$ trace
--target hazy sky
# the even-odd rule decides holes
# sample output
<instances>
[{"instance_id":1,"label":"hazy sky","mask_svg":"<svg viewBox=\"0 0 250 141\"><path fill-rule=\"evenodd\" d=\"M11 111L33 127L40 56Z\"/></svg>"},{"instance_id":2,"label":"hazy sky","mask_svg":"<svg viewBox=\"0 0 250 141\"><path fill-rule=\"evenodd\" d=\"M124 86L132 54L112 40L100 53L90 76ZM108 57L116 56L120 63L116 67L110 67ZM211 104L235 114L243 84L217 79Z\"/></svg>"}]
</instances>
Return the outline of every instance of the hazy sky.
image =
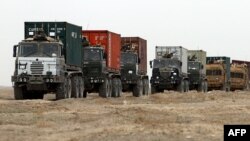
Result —
<instances>
[{"instance_id":1,"label":"hazy sky","mask_svg":"<svg viewBox=\"0 0 250 141\"><path fill-rule=\"evenodd\" d=\"M0 85L7 86L11 86L11 76L14 71L14 59L12 56L13 45L24 39L24 21L66 21L77 25L81 25L84 29L107 29L114 32L119 33L123 36L139 36L148 40L148 61L153 59L155 45L180 45L189 49L201 49L207 51L207 56L229 56L233 59L250 60L250 0L72 0L68 1L58 0L2 0L0 7L0 17L1 21L0 25L0 41L1 45L0 58ZM150 69L148 69L150 76L151 74Z\"/></svg>"}]
</instances>

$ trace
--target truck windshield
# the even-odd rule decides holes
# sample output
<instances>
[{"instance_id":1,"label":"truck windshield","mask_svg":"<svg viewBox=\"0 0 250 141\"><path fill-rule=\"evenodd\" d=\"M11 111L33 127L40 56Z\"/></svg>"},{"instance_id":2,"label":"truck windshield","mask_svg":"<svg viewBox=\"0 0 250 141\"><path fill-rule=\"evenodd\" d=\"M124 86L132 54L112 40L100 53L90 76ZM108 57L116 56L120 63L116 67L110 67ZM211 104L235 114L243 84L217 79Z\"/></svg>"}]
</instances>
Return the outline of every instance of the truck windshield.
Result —
<instances>
[{"instance_id":1,"label":"truck windshield","mask_svg":"<svg viewBox=\"0 0 250 141\"><path fill-rule=\"evenodd\" d=\"M231 77L234 78L243 78L244 74L243 76L243 73L231 72Z\"/></svg>"},{"instance_id":2,"label":"truck windshield","mask_svg":"<svg viewBox=\"0 0 250 141\"><path fill-rule=\"evenodd\" d=\"M206 74L209 75L215 75L213 76L218 75L222 75L222 74L221 70L215 70L217 69L213 70L206 70Z\"/></svg>"},{"instance_id":3,"label":"truck windshield","mask_svg":"<svg viewBox=\"0 0 250 141\"><path fill-rule=\"evenodd\" d=\"M40 48L42 52L41 54L44 56L52 57L55 56L59 56L59 51L58 44L45 43L41 43L40 46Z\"/></svg>"},{"instance_id":4,"label":"truck windshield","mask_svg":"<svg viewBox=\"0 0 250 141\"><path fill-rule=\"evenodd\" d=\"M121 65L128 64L136 64L137 62L137 55L133 53L122 53L121 56Z\"/></svg>"},{"instance_id":5,"label":"truck windshield","mask_svg":"<svg viewBox=\"0 0 250 141\"><path fill-rule=\"evenodd\" d=\"M26 44L21 44L19 50L19 56L22 57L48 57L59 56L59 48L58 44L52 43L54 44L50 43L39 43L41 44L35 43L24 43Z\"/></svg>"},{"instance_id":6,"label":"truck windshield","mask_svg":"<svg viewBox=\"0 0 250 141\"><path fill-rule=\"evenodd\" d=\"M198 62L188 62L188 69L191 70L196 70L200 69L200 63Z\"/></svg>"},{"instance_id":7,"label":"truck windshield","mask_svg":"<svg viewBox=\"0 0 250 141\"><path fill-rule=\"evenodd\" d=\"M96 61L102 60L102 51L98 49L84 49L83 59L85 60Z\"/></svg>"},{"instance_id":8,"label":"truck windshield","mask_svg":"<svg viewBox=\"0 0 250 141\"><path fill-rule=\"evenodd\" d=\"M160 68L167 67L180 68L180 62L178 60L168 59L161 59L157 60L154 60L153 67L154 68Z\"/></svg>"}]
</instances>

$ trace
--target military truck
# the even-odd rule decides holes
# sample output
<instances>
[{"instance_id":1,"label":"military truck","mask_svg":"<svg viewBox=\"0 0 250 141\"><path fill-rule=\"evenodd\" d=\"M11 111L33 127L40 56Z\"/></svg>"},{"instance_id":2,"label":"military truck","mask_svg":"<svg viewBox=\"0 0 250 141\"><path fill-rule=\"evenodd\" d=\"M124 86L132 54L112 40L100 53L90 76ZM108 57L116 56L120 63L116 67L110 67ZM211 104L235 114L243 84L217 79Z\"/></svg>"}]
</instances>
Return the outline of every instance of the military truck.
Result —
<instances>
[{"instance_id":1,"label":"military truck","mask_svg":"<svg viewBox=\"0 0 250 141\"><path fill-rule=\"evenodd\" d=\"M128 91L133 92L133 96L138 97L142 95L148 95L149 83L148 77L147 74L147 41L139 37L122 37L121 43L122 41L121 56L121 73L122 87L124 92Z\"/></svg>"},{"instance_id":2,"label":"military truck","mask_svg":"<svg viewBox=\"0 0 250 141\"><path fill-rule=\"evenodd\" d=\"M56 93L56 99L61 99L73 97L82 97L84 89L83 75L81 66L82 50L82 42L81 27L65 22L25 22L25 39L13 47L13 57L16 57L14 76L13 74L12 79L14 90L14 96L16 100L25 99L42 99L45 94L51 92Z\"/></svg>"},{"instance_id":3,"label":"military truck","mask_svg":"<svg viewBox=\"0 0 250 141\"><path fill-rule=\"evenodd\" d=\"M85 86L84 97L86 97L88 93L98 92L100 97L105 97L103 98L112 97L118 97L122 94L122 89L120 69L120 61L121 39L120 35L106 30L82 30L83 38L83 68L84 80Z\"/></svg>"},{"instance_id":4,"label":"military truck","mask_svg":"<svg viewBox=\"0 0 250 141\"><path fill-rule=\"evenodd\" d=\"M189 83L187 66L188 58L188 54L187 49L182 47L183 46L156 46L155 50L155 54L156 58L152 61L150 61L150 66L152 69L152 76L150 80L151 86L151 93L163 92L165 90L175 90L181 92L187 92L189 89Z\"/></svg>"},{"instance_id":5,"label":"military truck","mask_svg":"<svg viewBox=\"0 0 250 141\"><path fill-rule=\"evenodd\" d=\"M250 75L250 62L249 61L241 60L232 60L232 64L242 64L246 65L248 72L248 79ZM247 84L248 88L247 88L249 91L250 81L248 81L248 82L248 86Z\"/></svg>"},{"instance_id":6,"label":"military truck","mask_svg":"<svg viewBox=\"0 0 250 141\"><path fill-rule=\"evenodd\" d=\"M249 80L247 64L238 64L235 63L231 64L231 89L232 91L237 90L248 90L249 88Z\"/></svg>"},{"instance_id":7,"label":"military truck","mask_svg":"<svg viewBox=\"0 0 250 141\"><path fill-rule=\"evenodd\" d=\"M228 57L223 56L220 56L216 57L207 57L206 63L207 61L206 68L206 72L208 84L208 90L217 90L230 91L231 85L230 67L230 58Z\"/></svg>"},{"instance_id":8,"label":"military truck","mask_svg":"<svg viewBox=\"0 0 250 141\"><path fill-rule=\"evenodd\" d=\"M188 50L188 71L189 85L189 89L192 90L196 90L200 92L207 92L207 86L206 69L206 52L202 50Z\"/></svg>"}]
</instances>

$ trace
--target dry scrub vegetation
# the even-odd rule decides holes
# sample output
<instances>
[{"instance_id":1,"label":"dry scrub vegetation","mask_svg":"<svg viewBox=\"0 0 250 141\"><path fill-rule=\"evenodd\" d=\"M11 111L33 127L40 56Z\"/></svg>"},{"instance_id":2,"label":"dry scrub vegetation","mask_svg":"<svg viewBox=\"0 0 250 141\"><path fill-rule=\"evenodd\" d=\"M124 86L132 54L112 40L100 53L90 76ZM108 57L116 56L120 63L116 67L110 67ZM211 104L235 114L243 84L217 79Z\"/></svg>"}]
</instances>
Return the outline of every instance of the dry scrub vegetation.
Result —
<instances>
[{"instance_id":1,"label":"dry scrub vegetation","mask_svg":"<svg viewBox=\"0 0 250 141\"><path fill-rule=\"evenodd\" d=\"M98 97L97 94L91 94L85 99L70 99L55 101L53 95L46 95L45 100L29 100L17 101L13 99L13 91L11 87L0 87L0 140L7 141L59 141L80 141L84 140L97 141L133 141L137 140L150 141L192 141L196 140L209 141L223 141L223 124L250 124L250 92L239 91L227 93L219 91L213 91L205 94L192 91L182 94L171 91L138 98L133 97L128 92L119 98L112 98L106 99Z\"/></svg>"}]
</instances>

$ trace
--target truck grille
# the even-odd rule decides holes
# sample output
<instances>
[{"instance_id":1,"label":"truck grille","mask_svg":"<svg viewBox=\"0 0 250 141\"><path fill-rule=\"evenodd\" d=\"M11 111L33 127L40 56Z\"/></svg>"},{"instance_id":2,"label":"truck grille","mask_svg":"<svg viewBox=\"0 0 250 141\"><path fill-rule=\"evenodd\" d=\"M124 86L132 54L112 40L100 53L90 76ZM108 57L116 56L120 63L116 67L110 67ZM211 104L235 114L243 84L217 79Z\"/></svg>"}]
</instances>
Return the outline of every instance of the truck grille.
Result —
<instances>
[{"instance_id":1,"label":"truck grille","mask_svg":"<svg viewBox=\"0 0 250 141\"><path fill-rule=\"evenodd\" d=\"M171 76L171 72L165 72L167 71L163 72L160 72L160 75L164 78L166 79L167 78Z\"/></svg>"},{"instance_id":2,"label":"truck grille","mask_svg":"<svg viewBox=\"0 0 250 141\"><path fill-rule=\"evenodd\" d=\"M43 66L42 62L32 62L31 67L30 65L31 70L31 74L38 75L42 74L43 70L44 70L44 66Z\"/></svg>"}]
</instances>

